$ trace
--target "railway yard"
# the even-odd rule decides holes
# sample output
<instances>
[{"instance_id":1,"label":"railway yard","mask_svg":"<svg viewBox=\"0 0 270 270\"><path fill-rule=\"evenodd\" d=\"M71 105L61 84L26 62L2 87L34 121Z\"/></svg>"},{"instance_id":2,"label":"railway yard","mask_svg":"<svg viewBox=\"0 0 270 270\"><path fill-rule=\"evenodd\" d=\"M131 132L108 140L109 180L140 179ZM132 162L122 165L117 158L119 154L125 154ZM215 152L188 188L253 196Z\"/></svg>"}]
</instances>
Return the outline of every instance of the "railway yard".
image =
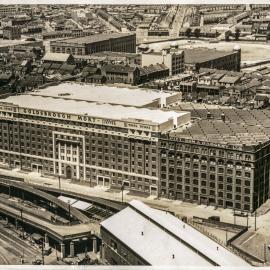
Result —
<instances>
[{"instance_id":1,"label":"railway yard","mask_svg":"<svg viewBox=\"0 0 270 270\"><path fill-rule=\"evenodd\" d=\"M76 264L76 260L86 255L92 257L92 263L104 263L100 258L98 245L99 233L99 223L123 209L130 200L139 199L154 208L172 212L179 218L187 217L201 232L223 245L242 230L248 228L247 232L243 234L233 242L234 246L242 250L249 260L255 260L254 264L262 265L269 256L268 250L265 254L264 247L268 245L269 234L266 225L270 216L266 210L261 214L261 209L258 209L257 230L254 230L254 216L247 217L239 215L233 216L231 209L215 209L211 206L195 205L186 202L176 201L172 202L166 199L157 199L152 196L145 197L125 191L101 188L92 188L82 185L72 183L62 180L60 190L57 180L40 176L36 173L25 174L23 181L13 181L24 175L19 172L0 170L0 185L4 183L12 188L3 188L0 197L0 208L2 215L0 233L0 240L4 248L0 248L0 259L2 264L21 264L23 259L23 263L28 264L42 264L42 252L41 245L33 241L32 234L39 234L46 238L45 232L35 227L33 223L28 223L32 229L24 232L24 241L22 235L23 228L20 215L17 216L17 230L15 221L3 214L4 207L8 207L9 200L13 201L13 206L16 207L16 203L20 204L20 209L28 205L28 211L24 208L23 217L24 223L28 222L29 214L34 211L39 211L41 224L47 226L46 231L49 235L49 244L52 248L49 256L44 256L44 264ZM37 194L46 194L51 201L59 200L58 204L65 208L65 202L69 204L74 214L71 224L67 211L59 208L56 212L51 204L40 203L35 196ZM209 228L208 219L212 216L219 216L221 221L221 227L212 224ZM207 221L196 225L193 221L195 215ZM35 191L34 199L28 201L27 190ZM83 236L72 235L74 228ZM251 244L259 237L262 244ZM74 252L71 247L72 242L77 242ZM22 241L28 246L27 251L23 248ZM24 191L17 191L17 187L24 187ZM56 218L49 222L50 216ZM80 238L83 246L78 245ZM64 242L65 250L61 247ZM85 234L85 230L92 233ZM80 215L76 210L80 209ZM87 250L83 248L86 244ZM83 239L88 239L84 243ZM4 171L6 175L2 176Z\"/></svg>"},{"instance_id":2,"label":"railway yard","mask_svg":"<svg viewBox=\"0 0 270 270\"><path fill-rule=\"evenodd\" d=\"M0 182L1 187L0 200L0 264L6 265L31 264L74 264L74 261L92 257L96 258L96 254L99 249L99 223L109 217L123 208L123 205L103 199L89 197L81 195L77 193L65 191L43 186L34 187L30 184L24 183L22 178L11 177L0 175Z\"/></svg>"}]
</instances>

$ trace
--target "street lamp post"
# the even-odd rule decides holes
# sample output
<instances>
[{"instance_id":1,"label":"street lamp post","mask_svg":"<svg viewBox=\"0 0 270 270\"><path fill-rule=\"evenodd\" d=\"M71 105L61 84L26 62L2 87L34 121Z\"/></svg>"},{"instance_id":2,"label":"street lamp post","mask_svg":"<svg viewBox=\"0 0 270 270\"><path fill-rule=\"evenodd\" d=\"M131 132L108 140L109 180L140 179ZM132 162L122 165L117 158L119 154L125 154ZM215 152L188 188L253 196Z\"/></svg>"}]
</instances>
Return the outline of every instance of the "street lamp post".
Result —
<instances>
[{"instance_id":1,"label":"street lamp post","mask_svg":"<svg viewBox=\"0 0 270 270\"><path fill-rule=\"evenodd\" d=\"M44 238L41 239L42 243L42 265L44 265Z\"/></svg>"},{"instance_id":2,"label":"street lamp post","mask_svg":"<svg viewBox=\"0 0 270 270\"><path fill-rule=\"evenodd\" d=\"M69 225L71 225L71 220L70 207L70 200L68 200L68 206L69 220Z\"/></svg>"},{"instance_id":3,"label":"street lamp post","mask_svg":"<svg viewBox=\"0 0 270 270\"><path fill-rule=\"evenodd\" d=\"M255 232L257 229L257 213L255 209Z\"/></svg>"},{"instance_id":4,"label":"street lamp post","mask_svg":"<svg viewBox=\"0 0 270 270\"><path fill-rule=\"evenodd\" d=\"M123 196L124 186L123 183L121 187L122 197L122 205L123 203Z\"/></svg>"},{"instance_id":5,"label":"street lamp post","mask_svg":"<svg viewBox=\"0 0 270 270\"><path fill-rule=\"evenodd\" d=\"M249 215L247 211L247 229L248 227Z\"/></svg>"},{"instance_id":6,"label":"street lamp post","mask_svg":"<svg viewBox=\"0 0 270 270\"><path fill-rule=\"evenodd\" d=\"M23 211L21 207L20 211L20 215L22 224L22 237L24 240L24 231L23 218L23 214L22 216Z\"/></svg>"},{"instance_id":7,"label":"street lamp post","mask_svg":"<svg viewBox=\"0 0 270 270\"><path fill-rule=\"evenodd\" d=\"M61 189L61 180L60 176L58 176L59 188L60 191Z\"/></svg>"},{"instance_id":8,"label":"street lamp post","mask_svg":"<svg viewBox=\"0 0 270 270\"><path fill-rule=\"evenodd\" d=\"M235 207L233 210L234 220L234 224L236 224L236 218L235 211Z\"/></svg>"}]
</instances>

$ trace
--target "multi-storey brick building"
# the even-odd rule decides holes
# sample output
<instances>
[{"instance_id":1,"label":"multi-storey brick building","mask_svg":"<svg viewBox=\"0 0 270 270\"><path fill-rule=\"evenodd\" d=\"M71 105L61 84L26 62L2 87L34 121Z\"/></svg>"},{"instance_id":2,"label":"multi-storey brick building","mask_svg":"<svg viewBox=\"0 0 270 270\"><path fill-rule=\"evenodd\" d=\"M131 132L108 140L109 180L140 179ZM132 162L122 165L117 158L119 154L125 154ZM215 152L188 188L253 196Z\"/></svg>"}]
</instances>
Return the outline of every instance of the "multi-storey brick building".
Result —
<instances>
[{"instance_id":1,"label":"multi-storey brick building","mask_svg":"<svg viewBox=\"0 0 270 270\"><path fill-rule=\"evenodd\" d=\"M100 104L86 99L82 100L76 92L63 89L55 95L44 92L36 95L30 95L13 96L6 99L1 103L0 127L1 131L0 144L0 163L26 170L38 171L44 174L59 176L65 179L88 181L90 186L100 185L105 186L119 186L123 185L127 188L154 194L157 194L158 178L158 138L160 133L171 129L178 125L183 125L190 121L190 113L186 112L161 111L160 109L136 108L136 107L108 104ZM110 102L112 98L121 102L121 91L116 90L115 95L106 90L108 96L104 97L104 101ZM147 101L152 102L147 93L139 92L143 102ZM170 103L172 99L170 94L156 94L163 99L168 97ZM133 90L127 90L128 95L137 96ZM90 91L87 86L83 95ZM153 104L157 104L155 99Z\"/></svg>"},{"instance_id":2,"label":"multi-storey brick building","mask_svg":"<svg viewBox=\"0 0 270 270\"><path fill-rule=\"evenodd\" d=\"M77 38L73 38L63 39L55 41L50 41L50 51L54 53L68 53L76 55L86 55L101 52L104 51L121 52L136 53L136 34L111 33L107 33L105 34L101 34L83 37Z\"/></svg>"},{"instance_id":3,"label":"multi-storey brick building","mask_svg":"<svg viewBox=\"0 0 270 270\"><path fill-rule=\"evenodd\" d=\"M253 211L269 198L269 181L270 151L269 137L270 131L268 127L269 119L268 114L258 111L246 111L231 109L215 109L212 114L203 109L191 114L201 118L193 121L192 125L186 129L178 132L172 132L168 135L162 137L159 142L160 148L160 195L170 198L184 200L197 203L208 204L220 207L225 207L248 211Z\"/></svg>"},{"instance_id":4,"label":"multi-storey brick building","mask_svg":"<svg viewBox=\"0 0 270 270\"><path fill-rule=\"evenodd\" d=\"M225 70L236 71L240 71L241 61L241 48L236 45L233 51L221 51L213 49L200 48L190 49L184 49L185 55L185 70L192 72L198 72L200 68L211 68Z\"/></svg>"},{"instance_id":5,"label":"multi-storey brick building","mask_svg":"<svg viewBox=\"0 0 270 270\"><path fill-rule=\"evenodd\" d=\"M88 182L90 186L100 185L109 187L114 186L120 188L123 184L126 189L164 197L252 212L269 198L270 134L270 115L268 111L238 110L225 107L216 109L198 109L198 103L191 110L186 103L181 104L181 94L151 92L137 89L120 89L107 87L94 87L82 85L70 85L65 84L45 89L27 95L13 96L2 100L0 108L0 161L2 166L18 167L23 170L34 170L46 175L60 176L61 178ZM170 107L176 111L163 111L159 108Z\"/></svg>"}]
</instances>

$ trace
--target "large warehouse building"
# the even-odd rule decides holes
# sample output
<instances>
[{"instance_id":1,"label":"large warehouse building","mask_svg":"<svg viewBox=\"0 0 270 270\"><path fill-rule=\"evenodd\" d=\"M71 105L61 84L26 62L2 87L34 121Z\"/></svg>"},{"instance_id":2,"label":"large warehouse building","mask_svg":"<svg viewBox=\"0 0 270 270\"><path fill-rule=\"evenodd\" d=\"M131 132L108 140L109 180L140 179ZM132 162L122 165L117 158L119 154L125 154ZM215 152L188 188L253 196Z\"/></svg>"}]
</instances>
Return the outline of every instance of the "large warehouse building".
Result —
<instances>
[{"instance_id":1,"label":"large warehouse building","mask_svg":"<svg viewBox=\"0 0 270 270\"><path fill-rule=\"evenodd\" d=\"M0 107L0 162L2 166L18 167L22 170L30 170L39 171L46 175L60 176L61 178L88 181L91 186L99 185L120 188L123 184L126 189L162 197L237 209L243 211L253 211L269 198L270 132L270 113L266 111L248 111L224 108L198 110L195 104L192 109L181 102L181 94L150 90L117 88L101 86L74 84L58 85L24 95L12 96L2 100Z\"/></svg>"},{"instance_id":2,"label":"large warehouse building","mask_svg":"<svg viewBox=\"0 0 270 270\"><path fill-rule=\"evenodd\" d=\"M235 255L221 245L207 237L197 230L169 213L152 208L139 201L134 200L129 203L128 207L119 212L101 223L102 249L102 255L110 264L117 265L136 265L169 266L187 266L199 267L223 266L246 267L250 265L241 258Z\"/></svg>"},{"instance_id":3,"label":"large warehouse building","mask_svg":"<svg viewBox=\"0 0 270 270\"><path fill-rule=\"evenodd\" d=\"M136 34L112 33L107 33L105 34L101 34L83 37L75 38L70 38L53 41L50 42L50 51L53 53L66 53L76 55L87 55L91 54L106 51L117 52L136 53Z\"/></svg>"},{"instance_id":4,"label":"large warehouse building","mask_svg":"<svg viewBox=\"0 0 270 270\"><path fill-rule=\"evenodd\" d=\"M1 119L0 162L26 170L37 170L45 174L50 174L70 179L89 181L89 185L119 186L123 184L127 187L141 191L145 190L149 193L157 194L158 188L158 143L159 133L190 123L190 112L163 111L157 108L152 109L141 107L148 102L153 107L162 107L165 103L169 104L173 103L177 104L179 95L174 95L167 93L159 93L152 91L138 91L110 88L109 91L101 87L99 92L100 97L95 89L91 93L91 87L71 84L67 90L67 84L57 93L48 88L34 94L7 97L1 104ZM138 100L138 107L134 107L134 100ZM102 94L102 89L106 94Z\"/></svg>"}]
</instances>

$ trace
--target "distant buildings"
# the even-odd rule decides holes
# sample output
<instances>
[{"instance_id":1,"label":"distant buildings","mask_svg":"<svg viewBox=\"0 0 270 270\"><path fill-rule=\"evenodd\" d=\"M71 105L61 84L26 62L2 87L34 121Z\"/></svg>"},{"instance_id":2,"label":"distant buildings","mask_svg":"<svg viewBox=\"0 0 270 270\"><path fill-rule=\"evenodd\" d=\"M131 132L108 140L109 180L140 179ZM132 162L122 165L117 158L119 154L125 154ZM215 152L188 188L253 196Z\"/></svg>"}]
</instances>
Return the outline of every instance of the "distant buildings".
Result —
<instances>
[{"instance_id":1,"label":"distant buildings","mask_svg":"<svg viewBox=\"0 0 270 270\"><path fill-rule=\"evenodd\" d=\"M142 64L142 66L145 66L157 64L157 63L166 65L169 69L170 73L169 72L169 76L181 73L184 71L185 55L183 50L178 50L178 46L176 44L172 44L171 48L159 52L149 51L146 52L141 54Z\"/></svg>"},{"instance_id":2,"label":"distant buildings","mask_svg":"<svg viewBox=\"0 0 270 270\"><path fill-rule=\"evenodd\" d=\"M127 52L134 53L136 50L136 38L135 34L127 34L112 33L108 34L100 34L86 37L65 39L56 41L50 41L50 48L51 52L56 53L70 53L76 55L86 55L90 54L104 51L123 52Z\"/></svg>"},{"instance_id":3,"label":"distant buildings","mask_svg":"<svg viewBox=\"0 0 270 270\"><path fill-rule=\"evenodd\" d=\"M16 5L0 5L0 15L9 15L14 14L18 12L18 9Z\"/></svg>"},{"instance_id":4,"label":"distant buildings","mask_svg":"<svg viewBox=\"0 0 270 270\"><path fill-rule=\"evenodd\" d=\"M133 84L138 84L140 80L140 71L138 67L132 67L121 65L115 65L107 64L109 65L105 65L102 69L102 74L106 77L106 81L109 83L125 83L135 85Z\"/></svg>"},{"instance_id":5,"label":"distant buildings","mask_svg":"<svg viewBox=\"0 0 270 270\"><path fill-rule=\"evenodd\" d=\"M89 36L93 35L93 31L91 30L90 30L73 29L69 30L55 31L42 33L42 36L43 40L54 39L61 38L65 38L72 37L70 38L79 37Z\"/></svg>"},{"instance_id":6,"label":"distant buildings","mask_svg":"<svg viewBox=\"0 0 270 270\"><path fill-rule=\"evenodd\" d=\"M16 26L8 26L3 29L3 39L10 39L8 40L20 39L21 37L21 28Z\"/></svg>"},{"instance_id":7,"label":"distant buildings","mask_svg":"<svg viewBox=\"0 0 270 270\"><path fill-rule=\"evenodd\" d=\"M7 21L7 25L10 26L21 26L26 24L27 23L31 22L32 18L30 16L23 14L21 15L16 15L9 17L8 17Z\"/></svg>"},{"instance_id":8,"label":"distant buildings","mask_svg":"<svg viewBox=\"0 0 270 270\"><path fill-rule=\"evenodd\" d=\"M74 64L74 60L73 56L69 54L59 53L46 53L42 59L42 62L45 63L61 63Z\"/></svg>"},{"instance_id":9,"label":"distant buildings","mask_svg":"<svg viewBox=\"0 0 270 270\"><path fill-rule=\"evenodd\" d=\"M241 51L240 47L235 47L233 51L230 52L226 51L222 51L197 48L199 49L185 49L185 67L186 71L194 72L198 72L200 68L210 68L235 71L240 71L241 59Z\"/></svg>"}]
</instances>

